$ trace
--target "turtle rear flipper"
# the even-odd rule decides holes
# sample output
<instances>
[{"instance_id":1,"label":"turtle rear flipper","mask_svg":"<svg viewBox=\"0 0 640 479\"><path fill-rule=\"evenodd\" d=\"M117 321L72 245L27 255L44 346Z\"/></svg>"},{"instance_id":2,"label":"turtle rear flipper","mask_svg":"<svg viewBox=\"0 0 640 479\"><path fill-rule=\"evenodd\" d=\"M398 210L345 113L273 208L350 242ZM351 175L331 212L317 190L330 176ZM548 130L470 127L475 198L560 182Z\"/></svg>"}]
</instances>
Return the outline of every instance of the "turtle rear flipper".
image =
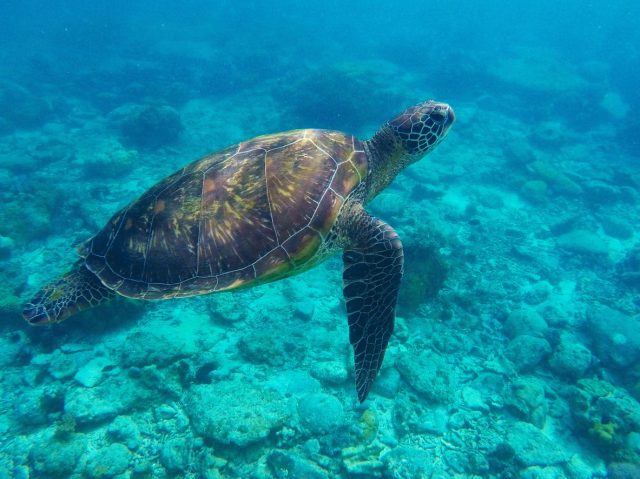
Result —
<instances>
[{"instance_id":1,"label":"turtle rear flipper","mask_svg":"<svg viewBox=\"0 0 640 479\"><path fill-rule=\"evenodd\" d=\"M75 264L73 269L57 280L48 284L39 291L30 302L26 303L22 313L25 320L32 325L42 325L59 322L80 311L91 308L114 297L115 293L103 285L99 279L87 269L82 259Z\"/></svg>"},{"instance_id":2,"label":"turtle rear flipper","mask_svg":"<svg viewBox=\"0 0 640 479\"><path fill-rule=\"evenodd\" d=\"M380 369L389 339L393 331L395 318L395 309L403 268L403 253L401 241L392 227L380 220L370 216L359 206L354 213L353 222L349 225L352 244L345 249L343 256L344 265L343 276L343 291L346 301L350 338L354 351L356 379L356 387L360 403L365 400Z\"/></svg>"}]
</instances>

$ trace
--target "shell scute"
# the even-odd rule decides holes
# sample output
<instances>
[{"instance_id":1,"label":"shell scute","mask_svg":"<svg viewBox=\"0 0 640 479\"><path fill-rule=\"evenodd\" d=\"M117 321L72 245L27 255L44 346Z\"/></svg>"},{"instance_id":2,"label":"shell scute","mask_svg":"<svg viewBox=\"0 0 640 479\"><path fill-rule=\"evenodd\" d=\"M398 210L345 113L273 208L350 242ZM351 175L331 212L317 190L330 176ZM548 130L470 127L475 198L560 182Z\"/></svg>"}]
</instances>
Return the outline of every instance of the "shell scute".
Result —
<instances>
[{"instance_id":1,"label":"shell scute","mask_svg":"<svg viewBox=\"0 0 640 479\"><path fill-rule=\"evenodd\" d=\"M286 276L290 269L292 264L289 256L283 247L280 246L258 260L254 264L256 276L261 282L266 282L277 279L281 277Z\"/></svg>"},{"instance_id":2,"label":"shell scute","mask_svg":"<svg viewBox=\"0 0 640 479\"><path fill-rule=\"evenodd\" d=\"M196 269L194 263L198 238L197 219L198 211L198 202L193 200L200 195L200 187L197 180L197 175L187 173L155 193L132 204L127 211L117 235L105 255L107 263L113 272L122 278L140 281L144 283L178 283L185 278L191 277ZM163 208L157 207L161 203Z\"/></svg>"},{"instance_id":3,"label":"shell scute","mask_svg":"<svg viewBox=\"0 0 640 479\"><path fill-rule=\"evenodd\" d=\"M272 225L266 184L264 179L265 163L265 152L261 150L255 150L244 153L240 153L226 160L221 168L212 168L204 172L199 219L198 264L198 271L214 275L241 268L251 263L277 246L277 238Z\"/></svg>"},{"instance_id":4,"label":"shell scute","mask_svg":"<svg viewBox=\"0 0 640 479\"><path fill-rule=\"evenodd\" d=\"M283 241L292 236L306 226L312 218L314 212L323 193L328 187L337 167L336 163L331 156L317 148L310 139L306 137L286 147L286 152L276 152L268 151L266 159L266 166L267 184L274 226L278 234L279 239Z\"/></svg>"},{"instance_id":5,"label":"shell scute","mask_svg":"<svg viewBox=\"0 0 640 479\"><path fill-rule=\"evenodd\" d=\"M360 183L360 176L356 168L350 161L346 161L338 166L336 174L331 184L331 189L344 198Z\"/></svg>"},{"instance_id":6,"label":"shell scute","mask_svg":"<svg viewBox=\"0 0 640 479\"><path fill-rule=\"evenodd\" d=\"M367 177L369 164L366 153L361 149L359 150L355 150L349 158L349 162L355 167L361 178ZM363 148L363 146L359 140L355 148Z\"/></svg>"},{"instance_id":7,"label":"shell scute","mask_svg":"<svg viewBox=\"0 0 640 479\"><path fill-rule=\"evenodd\" d=\"M317 148L331 156L337 164L341 163L349 158L354 150L354 141L345 141L345 135L339 132L311 130L307 137Z\"/></svg>"},{"instance_id":8,"label":"shell scute","mask_svg":"<svg viewBox=\"0 0 640 479\"><path fill-rule=\"evenodd\" d=\"M302 265L313 258L314 255L322 243L323 240L321 235L310 227L306 227L286 240L282 245L295 265Z\"/></svg>"},{"instance_id":9,"label":"shell scute","mask_svg":"<svg viewBox=\"0 0 640 479\"><path fill-rule=\"evenodd\" d=\"M259 136L247 141L240 143L237 148L237 153L247 152L255 150L273 151L285 148L294 143L301 140L304 136L305 130L292 130L292 131L276 134L271 134Z\"/></svg>"},{"instance_id":10,"label":"shell scute","mask_svg":"<svg viewBox=\"0 0 640 479\"><path fill-rule=\"evenodd\" d=\"M344 200L331 189L327 189L320 202L310 224L310 226L319 232L323 235L327 234L333 225L343 204Z\"/></svg>"}]
</instances>

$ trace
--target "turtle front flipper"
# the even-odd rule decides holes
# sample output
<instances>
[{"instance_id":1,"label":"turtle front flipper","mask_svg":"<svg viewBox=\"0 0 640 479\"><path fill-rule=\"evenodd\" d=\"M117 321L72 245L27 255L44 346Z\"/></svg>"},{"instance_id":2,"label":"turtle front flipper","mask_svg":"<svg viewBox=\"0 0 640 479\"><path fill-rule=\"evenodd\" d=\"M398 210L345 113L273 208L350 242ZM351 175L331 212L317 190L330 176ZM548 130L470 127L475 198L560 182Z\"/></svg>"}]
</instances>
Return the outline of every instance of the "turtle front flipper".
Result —
<instances>
[{"instance_id":1,"label":"turtle front flipper","mask_svg":"<svg viewBox=\"0 0 640 479\"><path fill-rule=\"evenodd\" d=\"M83 261L77 261L72 270L57 280L48 284L39 291L30 302L26 303L23 310L23 318L32 325L42 325L60 322L72 315L83 310L91 308L114 297L115 293L103 285L97 277L86 268Z\"/></svg>"},{"instance_id":2,"label":"turtle front flipper","mask_svg":"<svg viewBox=\"0 0 640 479\"><path fill-rule=\"evenodd\" d=\"M370 216L358 205L350 218L349 230L350 244L344 249L343 291L346 301L350 338L354 351L357 395L361 403L365 400L380 369L388 342L394 327L396 302L403 270L403 251L401 241L392 227L380 220Z\"/></svg>"}]
</instances>

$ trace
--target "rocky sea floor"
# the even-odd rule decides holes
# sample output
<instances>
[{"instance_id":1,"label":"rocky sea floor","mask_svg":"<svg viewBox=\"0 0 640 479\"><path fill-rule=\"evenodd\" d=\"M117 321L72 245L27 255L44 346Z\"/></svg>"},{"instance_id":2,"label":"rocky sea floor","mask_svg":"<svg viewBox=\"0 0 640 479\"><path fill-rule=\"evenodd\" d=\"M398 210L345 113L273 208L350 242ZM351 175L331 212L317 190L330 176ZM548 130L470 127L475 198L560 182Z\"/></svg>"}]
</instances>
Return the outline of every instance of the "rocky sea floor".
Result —
<instances>
[{"instance_id":1,"label":"rocky sea floor","mask_svg":"<svg viewBox=\"0 0 640 479\"><path fill-rule=\"evenodd\" d=\"M458 119L446 141L431 156L406 171L369 208L396 228L403 240L407 262L396 327L377 384L364 404L357 403L341 286L341 264L338 256L304 275L246 291L185 300L146 303L121 299L50 328L30 328L19 318L20 306L40 285L64 272L76 256L72 247L96 232L113 212L183 164L211 150L258 134L306 126L350 129L365 138L392 114L433 94L417 87L425 79L405 74L394 63L363 61L312 69L284 87L269 84L218 97L200 96L179 82L169 85L184 98L172 105L144 96L137 82L87 98L6 81L0 84L0 195L3 205L0 229L0 393L0 478L225 478L284 479L367 478L412 479L424 478L625 479L640 477L640 211L640 160L622 147L618 128L629 111L619 94L559 65L531 65L517 56L486 63L486 71L469 73L501 84L505 95L439 95L437 99L452 103ZM316 100L307 119L299 105L310 105L309 90L328 98L333 87L347 115L340 120ZM598 123L555 114L559 108L578 112L584 97L596 99ZM554 107L514 100L519 92L550 99Z\"/></svg>"}]
</instances>

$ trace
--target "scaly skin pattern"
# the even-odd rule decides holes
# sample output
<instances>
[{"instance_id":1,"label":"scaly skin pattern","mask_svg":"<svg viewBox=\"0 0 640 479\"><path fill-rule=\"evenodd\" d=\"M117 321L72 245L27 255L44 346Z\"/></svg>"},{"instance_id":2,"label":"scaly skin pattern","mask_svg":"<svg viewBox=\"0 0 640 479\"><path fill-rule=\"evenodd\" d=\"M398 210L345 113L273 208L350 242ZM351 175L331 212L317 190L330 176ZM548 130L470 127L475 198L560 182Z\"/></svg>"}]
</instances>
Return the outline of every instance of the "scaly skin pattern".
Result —
<instances>
[{"instance_id":1,"label":"scaly skin pattern","mask_svg":"<svg viewBox=\"0 0 640 479\"><path fill-rule=\"evenodd\" d=\"M103 230L83 245L80 250L88 268L108 287L124 296L147 299L159 299L190 296L257 285L302 272L321 261L338 247L330 232L345 202L366 177L369 167L363 144L353 136L331 131L307 129L257 137L191 163L155 186L112 218Z\"/></svg>"},{"instance_id":2,"label":"scaly skin pattern","mask_svg":"<svg viewBox=\"0 0 640 479\"><path fill-rule=\"evenodd\" d=\"M60 322L73 315L83 310L89 309L109 300L116 296L115 292L104 286L96 276L85 268L83 261L78 261L70 271L55 281L42 288L38 293L24 308L23 315L30 324L34 325Z\"/></svg>"},{"instance_id":3,"label":"scaly skin pattern","mask_svg":"<svg viewBox=\"0 0 640 479\"><path fill-rule=\"evenodd\" d=\"M422 158L436 147L444 138L449 128L455 119L454 111L447 105L431 101L427 101L409 108L399 115L385 124L370 140L363 142L369 163L369 176L367 180L367 193L364 201L366 205L390 184L403 169Z\"/></svg>"}]
</instances>

